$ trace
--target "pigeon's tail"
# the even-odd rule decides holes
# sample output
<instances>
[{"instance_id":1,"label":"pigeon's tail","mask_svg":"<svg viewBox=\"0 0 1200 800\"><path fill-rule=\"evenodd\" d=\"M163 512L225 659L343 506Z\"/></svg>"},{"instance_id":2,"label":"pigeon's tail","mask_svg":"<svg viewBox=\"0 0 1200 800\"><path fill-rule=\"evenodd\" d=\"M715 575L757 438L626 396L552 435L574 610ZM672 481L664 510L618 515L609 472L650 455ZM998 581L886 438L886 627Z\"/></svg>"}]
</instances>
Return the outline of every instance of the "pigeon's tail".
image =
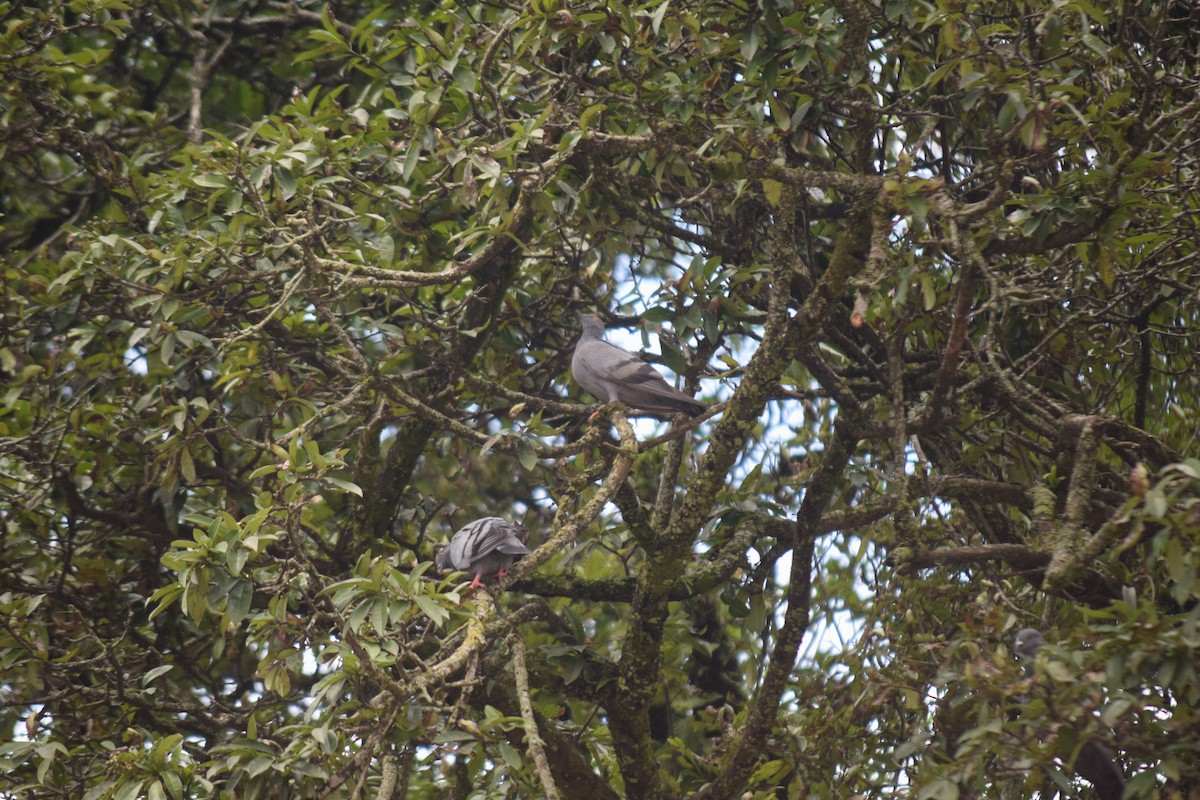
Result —
<instances>
[{"instance_id":1,"label":"pigeon's tail","mask_svg":"<svg viewBox=\"0 0 1200 800\"><path fill-rule=\"evenodd\" d=\"M688 395L669 386L665 381L661 381L661 385L648 383L628 388L620 399L636 409L651 414L667 414L682 412L694 417L700 415L706 410L706 406Z\"/></svg>"},{"instance_id":2,"label":"pigeon's tail","mask_svg":"<svg viewBox=\"0 0 1200 800\"><path fill-rule=\"evenodd\" d=\"M706 410L706 406L689 395L672 386L647 364L638 361L638 367L615 398L625 402L635 408L653 413L668 414L681 411L693 417L700 415Z\"/></svg>"},{"instance_id":3,"label":"pigeon's tail","mask_svg":"<svg viewBox=\"0 0 1200 800\"><path fill-rule=\"evenodd\" d=\"M1093 785L1100 800L1121 800L1125 783L1123 775L1111 751L1100 741L1093 739L1087 741L1081 748L1075 764L1075 771Z\"/></svg>"},{"instance_id":4,"label":"pigeon's tail","mask_svg":"<svg viewBox=\"0 0 1200 800\"><path fill-rule=\"evenodd\" d=\"M678 401L679 410L693 417L701 415L706 409L705 405L697 401L690 399L684 399L680 398Z\"/></svg>"}]
</instances>

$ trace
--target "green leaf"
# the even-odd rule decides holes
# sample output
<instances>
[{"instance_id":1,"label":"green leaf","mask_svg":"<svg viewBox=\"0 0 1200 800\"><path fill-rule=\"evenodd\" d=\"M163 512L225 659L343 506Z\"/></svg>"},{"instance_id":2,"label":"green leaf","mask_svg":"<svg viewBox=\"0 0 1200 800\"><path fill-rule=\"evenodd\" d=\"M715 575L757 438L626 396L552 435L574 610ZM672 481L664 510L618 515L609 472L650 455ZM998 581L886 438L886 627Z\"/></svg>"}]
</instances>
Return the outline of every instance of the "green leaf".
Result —
<instances>
[{"instance_id":1,"label":"green leaf","mask_svg":"<svg viewBox=\"0 0 1200 800\"><path fill-rule=\"evenodd\" d=\"M356 484L350 481L329 476L323 476L322 481L331 485L341 490L355 495L359 497L364 497L362 489Z\"/></svg>"},{"instance_id":2,"label":"green leaf","mask_svg":"<svg viewBox=\"0 0 1200 800\"><path fill-rule=\"evenodd\" d=\"M234 580L228 591L226 614L230 624L237 625L247 616L253 599L254 587L250 581L239 579Z\"/></svg>"},{"instance_id":3,"label":"green leaf","mask_svg":"<svg viewBox=\"0 0 1200 800\"><path fill-rule=\"evenodd\" d=\"M538 460L536 452L530 447L526 443L522 442L518 448L517 454L519 463L527 471L532 471L538 465Z\"/></svg>"},{"instance_id":4,"label":"green leaf","mask_svg":"<svg viewBox=\"0 0 1200 800\"><path fill-rule=\"evenodd\" d=\"M443 627L449 618L449 612L439 604L431 598L421 595L417 595L412 598L421 609L423 613L433 621L438 627Z\"/></svg>"},{"instance_id":5,"label":"green leaf","mask_svg":"<svg viewBox=\"0 0 1200 800\"><path fill-rule=\"evenodd\" d=\"M1109 703L1104 709L1101 714L1101 720L1104 725L1111 727L1117 724L1120 719L1135 703L1129 698L1119 698Z\"/></svg>"},{"instance_id":6,"label":"green leaf","mask_svg":"<svg viewBox=\"0 0 1200 800\"><path fill-rule=\"evenodd\" d=\"M296 194L297 188L297 182L292 171L288 168L277 164L274 169L274 176L276 184L284 200L289 200Z\"/></svg>"},{"instance_id":7,"label":"green leaf","mask_svg":"<svg viewBox=\"0 0 1200 800\"><path fill-rule=\"evenodd\" d=\"M959 796L959 790L957 784L947 779L939 779L922 787L916 796L918 800L956 800Z\"/></svg>"},{"instance_id":8,"label":"green leaf","mask_svg":"<svg viewBox=\"0 0 1200 800\"><path fill-rule=\"evenodd\" d=\"M767 201L771 206L776 207L779 205L782 195L782 184L774 179L762 179L764 195Z\"/></svg>"},{"instance_id":9,"label":"green leaf","mask_svg":"<svg viewBox=\"0 0 1200 800\"><path fill-rule=\"evenodd\" d=\"M217 173L202 173L193 177L193 182L198 186L205 188L230 188L232 184L225 175Z\"/></svg>"},{"instance_id":10,"label":"green leaf","mask_svg":"<svg viewBox=\"0 0 1200 800\"><path fill-rule=\"evenodd\" d=\"M522 766L522 760L520 755L517 750L506 742L502 741L497 744L502 758L507 766L514 770L519 770Z\"/></svg>"},{"instance_id":11,"label":"green leaf","mask_svg":"<svg viewBox=\"0 0 1200 800\"><path fill-rule=\"evenodd\" d=\"M113 795L113 800L139 800L142 796L142 789L145 784L145 780L127 780L121 784Z\"/></svg>"},{"instance_id":12,"label":"green leaf","mask_svg":"<svg viewBox=\"0 0 1200 800\"><path fill-rule=\"evenodd\" d=\"M160 775L160 779L164 785L171 800L183 800L184 796L182 780L176 772L172 771L166 771ZM249 720L253 722L253 715Z\"/></svg>"},{"instance_id":13,"label":"green leaf","mask_svg":"<svg viewBox=\"0 0 1200 800\"><path fill-rule=\"evenodd\" d=\"M579 128L583 131L588 131L591 127L592 123L608 106L603 103L593 103L586 108L579 116ZM663 3L664 9L668 3Z\"/></svg>"},{"instance_id":14,"label":"green leaf","mask_svg":"<svg viewBox=\"0 0 1200 800\"><path fill-rule=\"evenodd\" d=\"M506 431L501 430L489 438L480 449L479 454L481 458L484 455L498 442L507 435Z\"/></svg>"},{"instance_id":15,"label":"green leaf","mask_svg":"<svg viewBox=\"0 0 1200 800\"><path fill-rule=\"evenodd\" d=\"M194 461L186 446L179 450L180 462L179 466L180 472L186 482L190 484L196 483L197 479Z\"/></svg>"},{"instance_id":16,"label":"green leaf","mask_svg":"<svg viewBox=\"0 0 1200 800\"><path fill-rule=\"evenodd\" d=\"M670 0L662 0L651 16L651 30L656 37L659 33L662 22L670 6Z\"/></svg>"},{"instance_id":17,"label":"green leaf","mask_svg":"<svg viewBox=\"0 0 1200 800\"><path fill-rule=\"evenodd\" d=\"M160 357L164 364L169 364L173 357L176 345L176 339L174 334L169 333L164 336L160 346Z\"/></svg>"},{"instance_id":18,"label":"green leaf","mask_svg":"<svg viewBox=\"0 0 1200 800\"><path fill-rule=\"evenodd\" d=\"M934 276L928 272L922 272L919 277L919 281L922 293L923 306L926 311L932 310L937 304L937 295Z\"/></svg>"},{"instance_id":19,"label":"green leaf","mask_svg":"<svg viewBox=\"0 0 1200 800\"><path fill-rule=\"evenodd\" d=\"M149 670L141 677L140 682L143 687L149 686L156 678L170 671L175 668L173 664L160 665Z\"/></svg>"}]
</instances>

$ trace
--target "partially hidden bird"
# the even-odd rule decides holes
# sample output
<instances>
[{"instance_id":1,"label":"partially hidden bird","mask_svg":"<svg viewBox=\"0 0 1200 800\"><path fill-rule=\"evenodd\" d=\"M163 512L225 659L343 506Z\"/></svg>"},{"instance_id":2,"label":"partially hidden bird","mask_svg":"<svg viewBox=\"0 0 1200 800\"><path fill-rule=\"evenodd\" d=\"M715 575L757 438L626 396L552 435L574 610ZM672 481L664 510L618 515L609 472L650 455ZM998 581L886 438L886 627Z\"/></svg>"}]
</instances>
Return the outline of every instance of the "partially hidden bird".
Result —
<instances>
[{"instance_id":1,"label":"partially hidden bird","mask_svg":"<svg viewBox=\"0 0 1200 800\"><path fill-rule=\"evenodd\" d=\"M1033 666L1032 662L1040 648L1044 645L1045 640L1040 631L1032 628L1025 628L1017 632L1014 641L1014 651L1019 658L1025 662L1025 671L1027 676L1033 676Z\"/></svg>"},{"instance_id":2,"label":"partially hidden bird","mask_svg":"<svg viewBox=\"0 0 1200 800\"><path fill-rule=\"evenodd\" d=\"M473 591L483 585L486 579L502 579L515 561L531 552L526 546L528 531L521 525L493 516L481 518L467 524L454 533L448 545L438 550L434 560L439 571L459 570L474 575L469 589Z\"/></svg>"},{"instance_id":3,"label":"partially hidden bird","mask_svg":"<svg viewBox=\"0 0 1200 800\"><path fill-rule=\"evenodd\" d=\"M1080 748L1074 764L1075 771L1093 785L1100 800L1121 800L1125 783L1124 776L1111 750L1103 743L1096 739L1088 739ZM1045 644L1045 638L1038 630L1031 628L1024 628L1016 634L1014 642L1014 651L1025 663L1025 673L1030 676L1034 675L1033 661L1041 647Z\"/></svg>"},{"instance_id":4,"label":"partially hidden bird","mask_svg":"<svg viewBox=\"0 0 1200 800\"><path fill-rule=\"evenodd\" d=\"M580 386L601 401L607 403L619 401L646 415L658 415L682 412L694 417L704 412L705 405L673 387L651 366L633 354L604 340L605 327L599 317L590 314L576 313L583 331L576 345L572 360L572 373Z\"/></svg>"}]
</instances>

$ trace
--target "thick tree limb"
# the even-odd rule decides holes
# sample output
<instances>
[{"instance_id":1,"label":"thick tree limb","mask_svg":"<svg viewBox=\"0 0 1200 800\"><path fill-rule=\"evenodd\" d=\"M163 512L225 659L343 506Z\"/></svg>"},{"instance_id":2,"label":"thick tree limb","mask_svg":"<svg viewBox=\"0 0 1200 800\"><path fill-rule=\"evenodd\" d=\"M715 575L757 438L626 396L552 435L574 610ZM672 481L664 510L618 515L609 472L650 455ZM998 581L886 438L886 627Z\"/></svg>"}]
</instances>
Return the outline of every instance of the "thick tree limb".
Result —
<instances>
[{"instance_id":1,"label":"thick tree limb","mask_svg":"<svg viewBox=\"0 0 1200 800\"><path fill-rule=\"evenodd\" d=\"M743 380L709 439L709 445L665 533L663 548L649 554L639 575L620 664L625 702L613 710L613 735L629 798L661 798L662 789L650 737L648 712L658 680L662 634L670 591L679 574L679 566L687 561L695 537L737 457L779 379L803 341L815 334L844 292L850 276L860 267L872 233L868 214L862 213L840 238L832 262L793 320L789 320L790 276L799 259L791 227L797 217L796 193L790 186L784 188L779 205L769 303L763 342L748 363Z\"/></svg>"},{"instance_id":2,"label":"thick tree limb","mask_svg":"<svg viewBox=\"0 0 1200 800\"><path fill-rule=\"evenodd\" d=\"M855 452L857 440L849 431L855 426L848 424L839 429L822 458L821 465L807 486L794 529L793 556L787 595L787 606L766 674L752 702L744 725L736 738L735 749L718 777L694 796L695 800L715 800L740 794L751 772L760 759L766 738L770 733L779 712L781 697L793 669L799 647L808 628L814 545L819 534L821 517L831 500L849 460Z\"/></svg>"},{"instance_id":3,"label":"thick tree limb","mask_svg":"<svg viewBox=\"0 0 1200 800\"><path fill-rule=\"evenodd\" d=\"M463 327L468 330L484 329L493 320L509 283L516 273L521 249L530 234L534 202L541 186L535 178L523 178L518 196L503 228L497 232L476 255L442 274L455 273L454 281L467 275L474 276L478 285L468 304ZM365 489L371 486L370 501L357 504L355 530L358 537L380 536L390 520L428 441L443 420L435 419L439 409L430 408L431 414L402 423L395 442L382 469L375 463L359 463L356 469L375 480L358 484ZM459 336L442 361L439 377L444 385L454 382L467 368L486 341L486 336L464 336ZM542 165L547 170L561 161L557 156ZM417 273L420 284L428 277L426 273ZM541 175L542 180L548 180L548 175Z\"/></svg>"},{"instance_id":4,"label":"thick tree limb","mask_svg":"<svg viewBox=\"0 0 1200 800\"><path fill-rule=\"evenodd\" d=\"M966 334L977 283L974 266L966 265L960 275L952 322L934 388L922 415L923 420L930 420L938 418L942 415L944 402L955 377Z\"/></svg>"},{"instance_id":5,"label":"thick tree limb","mask_svg":"<svg viewBox=\"0 0 1200 800\"><path fill-rule=\"evenodd\" d=\"M919 569L937 566L978 564L990 561L1001 561L1019 569L1044 569L1050 562L1050 555L1023 545L1009 544L985 545L939 549L918 553L910 553L903 549L898 549L893 555L893 561L900 567Z\"/></svg>"}]
</instances>

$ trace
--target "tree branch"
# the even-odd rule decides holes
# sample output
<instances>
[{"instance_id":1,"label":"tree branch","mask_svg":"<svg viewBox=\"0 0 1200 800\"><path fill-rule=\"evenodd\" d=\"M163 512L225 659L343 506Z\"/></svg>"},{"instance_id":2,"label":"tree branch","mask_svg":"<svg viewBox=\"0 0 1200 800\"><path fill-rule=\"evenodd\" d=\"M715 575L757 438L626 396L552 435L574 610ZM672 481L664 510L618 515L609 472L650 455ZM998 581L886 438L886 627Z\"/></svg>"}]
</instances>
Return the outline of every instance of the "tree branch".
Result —
<instances>
[{"instance_id":1,"label":"tree branch","mask_svg":"<svg viewBox=\"0 0 1200 800\"><path fill-rule=\"evenodd\" d=\"M1052 557L1043 579L1043 590L1049 594L1058 594L1080 565L1081 548L1083 543L1085 518L1089 510L1096 469L1096 452L1100 444L1096 429L1097 419L1092 417L1069 417L1064 422L1064 432L1078 430L1073 456L1069 482L1062 523L1055 528L1051 540Z\"/></svg>"},{"instance_id":2,"label":"tree branch","mask_svg":"<svg viewBox=\"0 0 1200 800\"><path fill-rule=\"evenodd\" d=\"M794 527L793 554L787 594L787 606L768 668L747 715L745 724L735 738L736 744L721 774L694 796L694 800L715 800L731 797L741 792L750 773L760 759L767 738L779 713L780 699L793 669L799 647L808 628L810 595L815 541L820 534L821 519L835 492L847 464L855 452L857 441L852 432L855 425L844 419L823 455L820 466L808 484Z\"/></svg>"},{"instance_id":3,"label":"tree branch","mask_svg":"<svg viewBox=\"0 0 1200 800\"><path fill-rule=\"evenodd\" d=\"M983 563L990 561L1001 561L1019 569L1042 569L1050 563L1050 555L1024 545L1010 544L985 545L940 549L913 554L905 548L897 548L892 554L892 560L898 568L920 569L945 565L961 565Z\"/></svg>"},{"instance_id":4,"label":"tree branch","mask_svg":"<svg viewBox=\"0 0 1200 800\"><path fill-rule=\"evenodd\" d=\"M513 669L518 700L525 730L527 746L535 765L537 775L542 784L547 800L560 800L560 795L547 760L544 743L539 732L530 696L529 680L526 665L526 651L524 639L520 632L516 632L511 638L512 646Z\"/></svg>"}]
</instances>

